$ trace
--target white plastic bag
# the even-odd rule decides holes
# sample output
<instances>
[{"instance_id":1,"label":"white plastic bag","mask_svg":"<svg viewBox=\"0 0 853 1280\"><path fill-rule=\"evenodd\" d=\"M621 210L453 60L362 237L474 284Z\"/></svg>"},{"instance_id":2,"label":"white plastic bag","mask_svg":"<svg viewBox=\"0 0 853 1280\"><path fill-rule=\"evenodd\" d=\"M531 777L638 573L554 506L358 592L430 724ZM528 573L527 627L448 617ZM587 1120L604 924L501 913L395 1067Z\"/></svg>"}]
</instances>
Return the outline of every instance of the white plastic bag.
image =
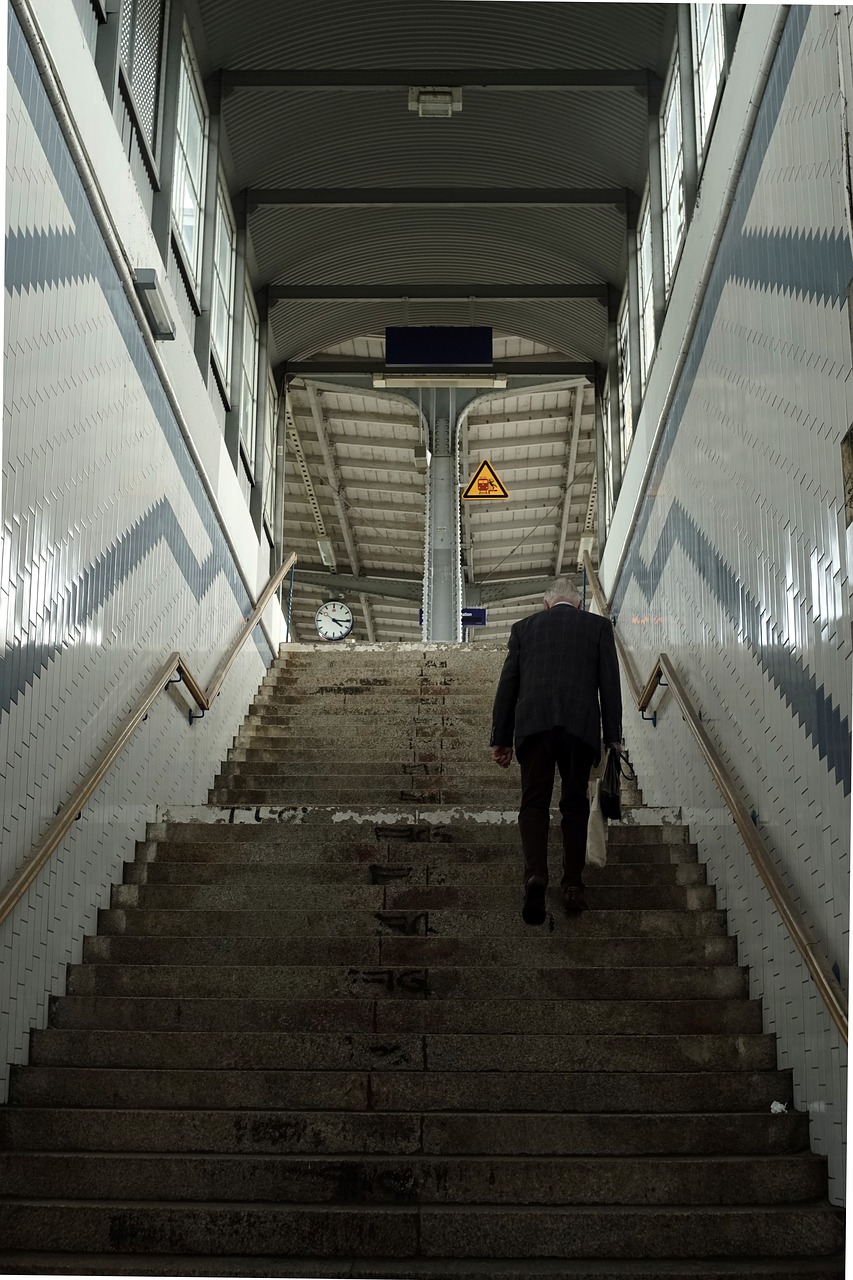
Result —
<instances>
[{"instance_id":1,"label":"white plastic bag","mask_svg":"<svg viewBox=\"0 0 853 1280\"><path fill-rule=\"evenodd\" d=\"M588 793L590 804L587 839L586 865L594 867L603 868L606 864L606 824L600 808L600 779L590 782Z\"/></svg>"}]
</instances>

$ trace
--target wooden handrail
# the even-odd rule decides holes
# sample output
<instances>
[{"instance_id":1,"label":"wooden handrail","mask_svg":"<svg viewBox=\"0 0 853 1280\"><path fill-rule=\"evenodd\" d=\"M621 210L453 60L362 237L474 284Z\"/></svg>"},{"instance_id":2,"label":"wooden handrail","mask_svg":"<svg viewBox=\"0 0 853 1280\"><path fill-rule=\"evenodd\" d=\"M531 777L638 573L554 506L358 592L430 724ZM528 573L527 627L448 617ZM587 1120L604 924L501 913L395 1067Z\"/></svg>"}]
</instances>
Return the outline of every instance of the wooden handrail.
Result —
<instances>
[{"instance_id":1,"label":"wooden handrail","mask_svg":"<svg viewBox=\"0 0 853 1280\"><path fill-rule=\"evenodd\" d=\"M178 675L202 713L209 710L238 654L256 626L273 594L297 560L296 552L291 554L270 579L231 647L219 665L206 691L201 687L179 652L174 652L156 673L84 778L75 789L28 857L0 893L0 924L4 921L44 867L80 814L84 806L101 783L158 696Z\"/></svg>"},{"instance_id":2,"label":"wooden handrail","mask_svg":"<svg viewBox=\"0 0 853 1280\"><path fill-rule=\"evenodd\" d=\"M642 686L617 628L614 632L618 655L638 708L645 711L661 682L668 686L694 737L727 805L754 864L795 946L802 958L832 1019L847 1044L848 1040L848 1005L847 998L808 922L794 901L753 822L716 747L699 718L692 701L669 657L664 653L660 654L646 683ZM584 566L599 612L609 618L610 610L589 556L585 553Z\"/></svg>"}]
</instances>

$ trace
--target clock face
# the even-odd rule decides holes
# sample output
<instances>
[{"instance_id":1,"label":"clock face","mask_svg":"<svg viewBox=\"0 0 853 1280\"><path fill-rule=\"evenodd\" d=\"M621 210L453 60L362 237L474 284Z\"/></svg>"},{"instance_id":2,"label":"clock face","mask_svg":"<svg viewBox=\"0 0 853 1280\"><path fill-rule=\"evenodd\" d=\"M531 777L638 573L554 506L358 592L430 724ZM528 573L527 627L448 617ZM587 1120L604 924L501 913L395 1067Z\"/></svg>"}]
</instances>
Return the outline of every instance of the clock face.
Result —
<instances>
[{"instance_id":1,"label":"clock face","mask_svg":"<svg viewBox=\"0 0 853 1280\"><path fill-rule=\"evenodd\" d=\"M349 635L353 625L353 614L347 605L340 601L328 601L320 606L315 616L315 625L321 638L332 641L344 639Z\"/></svg>"}]
</instances>

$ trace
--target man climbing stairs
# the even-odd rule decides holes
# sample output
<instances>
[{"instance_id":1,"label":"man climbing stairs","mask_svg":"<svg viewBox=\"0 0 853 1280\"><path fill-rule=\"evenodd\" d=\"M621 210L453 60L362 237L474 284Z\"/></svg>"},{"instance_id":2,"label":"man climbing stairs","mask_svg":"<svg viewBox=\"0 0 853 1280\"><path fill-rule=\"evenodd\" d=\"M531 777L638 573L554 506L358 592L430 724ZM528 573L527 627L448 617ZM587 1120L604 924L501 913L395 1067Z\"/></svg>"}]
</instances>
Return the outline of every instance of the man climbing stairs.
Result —
<instances>
[{"instance_id":1,"label":"man climbing stairs","mask_svg":"<svg viewBox=\"0 0 853 1280\"><path fill-rule=\"evenodd\" d=\"M777 1070L775 1040L765 1033L725 920L676 812L645 809L633 793L623 823L610 826L607 868L586 873L590 911L567 919L555 886L544 927L531 930L520 919L521 877L515 822L518 774L496 769L487 749L491 700L504 650L487 646L290 646L273 664L204 809L162 814L126 871L44 1029L33 1033L29 1065L14 1070L9 1105L0 1112L0 1263L3 1271L271 1276L606 1279L633 1276L823 1280L843 1275L841 1213L826 1201L826 1163L808 1151L808 1115L793 1110L791 1073Z\"/></svg>"}]
</instances>

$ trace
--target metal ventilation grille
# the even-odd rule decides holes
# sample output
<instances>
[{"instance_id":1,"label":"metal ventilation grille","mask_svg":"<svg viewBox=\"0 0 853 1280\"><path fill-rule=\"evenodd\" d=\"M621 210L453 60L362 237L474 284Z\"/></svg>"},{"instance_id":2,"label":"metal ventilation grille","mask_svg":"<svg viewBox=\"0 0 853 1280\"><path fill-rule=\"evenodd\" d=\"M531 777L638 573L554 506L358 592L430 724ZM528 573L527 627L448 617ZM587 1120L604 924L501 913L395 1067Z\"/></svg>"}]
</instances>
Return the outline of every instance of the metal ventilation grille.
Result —
<instances>
[{"instance_id":1,"label":"metal ventilation grille","mask_svg":"<svg viewBox=\"0 0 853 1280\"><path fill-rule=\"evenodd\" d=\"M139 127L153 150L155 146L164 19L165 0L122 0L120 40L120 56L131 87Z\"/></svg>"}]
</instances>

